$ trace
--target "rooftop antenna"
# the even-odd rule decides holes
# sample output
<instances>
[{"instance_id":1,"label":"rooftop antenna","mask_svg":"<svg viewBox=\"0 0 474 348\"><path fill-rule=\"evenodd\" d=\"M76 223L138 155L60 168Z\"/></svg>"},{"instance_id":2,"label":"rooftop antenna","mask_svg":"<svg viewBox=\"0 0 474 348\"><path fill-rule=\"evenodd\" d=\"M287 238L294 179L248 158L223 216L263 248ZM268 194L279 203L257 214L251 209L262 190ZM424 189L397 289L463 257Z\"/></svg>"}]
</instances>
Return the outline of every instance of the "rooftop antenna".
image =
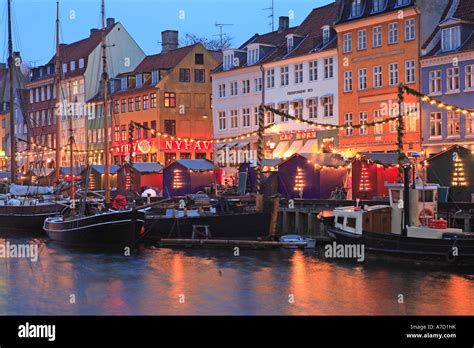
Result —
<instances>
[{"instance_id":1,"label":"rooftop antenna","mask_svg":"<svg viewBox=\"0 0 474 348\"><path fill-rule=\"evenodd\" d=\"M222 46L224 34L223 29L224 26L233 26L234 24L217 23L216 21L215 26L215 27L219 27L220 34L219 32L218 36L220 37L220 43Z\"/></svg>"},{"instance_id":2,"label":"rooftop antenna","mask_svg":"<svg viewBox=\"0 0 474 348\"><path fill-rule=\"evenodd\" d=\"M274 4L274 0L271 0L271 7L266 8L262 9L265 10L270 11L270 15L267 17L271 19L271 23L272 31L274 31L275 25Z\"/></svg>"}]
</instances>

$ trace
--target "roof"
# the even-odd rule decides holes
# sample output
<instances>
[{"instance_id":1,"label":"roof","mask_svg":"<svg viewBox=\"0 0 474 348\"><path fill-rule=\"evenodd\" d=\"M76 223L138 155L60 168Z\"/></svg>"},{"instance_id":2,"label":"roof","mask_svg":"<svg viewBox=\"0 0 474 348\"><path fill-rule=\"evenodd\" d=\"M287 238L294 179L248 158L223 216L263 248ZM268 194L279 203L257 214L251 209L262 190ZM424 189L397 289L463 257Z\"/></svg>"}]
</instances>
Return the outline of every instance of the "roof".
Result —
<instances>
[{"instance_id":1,"label":"roof","mask_svg":"<svg viewBox=\"0 0 474 348\"><path fill-rule=\"evenodd\" d=\"M423 49L427 49L431 44L433 48L423 56L426 57L448 55L456 54L461 52L472 51L474 50L474 31L471 25L470 29L472 33L468 36L457 50L446 52L441 51L441 38L439 34L442 28L438 25L430 36L423 45ZM444 10L439 24L440 24L450 20L459 20L474 23L474 8L472 0L450 0L448 4Z\"/></svg>"},{"instance_id":2,"label":"roof","mask_svg":"<svg viewBox=\"0 0 474 348\"><path fill-rule=\"evenodd\" d=\"M171 69L180 63L180 61L186 57L198 44L195 44L180 48L179 48L162 53L154 55L147 56L136 68L133 72L133 74L137 74L145 72L150 72L155 70L164 69Z\"/></svg>"},{"instance_id":3,"label":"roof","mask_svg":"<svg viewBox=\"0 0 474 348\"><path fill-rule=\"evenodd\" d=\"M138 172L143 173L161 173L163 169L163 167L160 163L150 162L143 162L141 163L133 163L133 168L137 170Z\"/></svg>"},{"instance_id":4,"label":"roof","mask_svg":"<svg viewBox=\"0 0 474 348\"><path fill-rule=\"evenodd\" d=\"M440 152L434 155L427 158L427 161L430 161L443 155L447 153L449 153L453 151L462 151L470 153L472 151L467 148L456 144L449 147L447 149Z\"/></svg>"},{"instance_id":5,"label":"roof","mask_svg":"<svg viewBox=\"0 0 474 348\"><path fill-rule=\"evenodd\" d=\"M279 166L295 158L301 157L307 160L312 162L313 164L317 164L321 166L344 166L346 163L344 159L338 154L326 153L322 153L300 154L296 153L291 156L286 160L282 162L277 166Z\"/></svg>"},{"instance_id":6,"label":"roof","mask_svg":"<svg viewBox=\"0 0 474 348\"><path fill-rule=\"evenodd\" d=\"M105 165L92 165L91 167L92 169L100 174L104 174L105 172ZM120 167L117 165L112 164L111 166L110 164L110 174L116 174L116 173ZM86 168L85 170L87 170Z\"/></svg>"},{"instance_id":7,"label":"roof","mask_svg":"<svg viewBox=\"0 0 474 348\"><path fill-rule=\"evenodd\" d=\"M61 174L66 175L70 175L71 171L70 172L70 167L62 167L60 168ZM82 170L82 168L76 167L75 167L74 168L74 175L79 176Z\"/></svg>"},{"instance_id":8,"label":"roof","mask_svg":"<svg viewBox=\"0 0 474 348\"><path fill-rule=\"evenodd\" d=\"M398 153L391 152L389 153L373 153L363 152L359 154L370 160L374 161L379 162L385 165L394 165L398 163Z\"/></svg>"},{"instance_id":9,"label":"roof","mask_svg":"<svg viewBox=\"0 0 474 348\"><path fill-rule=\"evenodd\" d=\"M334 2L327 5L313 9L309 15L305 19L292 33L303 37L302 41L290 52L288 54L286 38L271 55L265 59L265 62L269 62L277 60L291 58L315 52L338 47L337 46L337 37L334 32L328 43L323 46L323 37L321 28L325 26L332 26L336 17L338 10L338 4Z\"/></svg>"},{"instance_id":10,"label":"roof","mask_svg":"<svg viewBox=\"0 0 474 348\"><path fill-rule=\"evenodd\" d=\"M381 11L373 12L373 6L374 2L371 0L362 0L362 12L360 16L355 17L351 17L351 6L352 0L341 0L341 6L339 9L339 15L335 24L344 24L342 23L358 20L364 18L373 17L378 15L400 10L404 8L410 7L415 5L415 0L408 0L406 4L401 6L397 6L397 0L385 0L385 7Z\"/></svg>"},{"instance_id":11,"label":"roof","mask_svg":"<svg viewBox=\"0 0 474 348\"><path fill-rule=\"evenodd\" d=\"M214 170L214 165L211 161L204 159L198 159L192 160L186 159L182 159L180 160L176 160L175 163L177 163L181 165L190 170L196 170L209 171Z\"/></svg>"}]
</instances>

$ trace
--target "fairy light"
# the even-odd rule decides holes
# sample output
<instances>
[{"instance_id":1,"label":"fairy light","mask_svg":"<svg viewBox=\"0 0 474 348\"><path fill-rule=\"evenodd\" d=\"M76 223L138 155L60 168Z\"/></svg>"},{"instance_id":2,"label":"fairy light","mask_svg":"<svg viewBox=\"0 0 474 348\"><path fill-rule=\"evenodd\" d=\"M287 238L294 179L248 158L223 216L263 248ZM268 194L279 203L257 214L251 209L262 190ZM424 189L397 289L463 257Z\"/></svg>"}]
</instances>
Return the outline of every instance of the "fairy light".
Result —
<instances>
[{"instance_id":1,"label":"fairy light","mask_svg":"<svg viewBox=\"0 0 474 348\"><path fill-rule=\"evenodd\" d=\"M464 164L460 158L456 157L453 162L454 162L454 168L452 182L452 186L462 187L467 186L467 182L465 176L464 168Z\"/></svg>"},{"instance_id":2,"label":"fairy light","mask_svg":"<svg viewBox=\"0 0 474 348\"><path fill-rule=\"evenodd\" d=\"M173 189L180 189L182 188L184 184L184 180L183 175L181 170L177 169L176 169L172 172L174 173L173 182Z\"/></svg>"},{"instance_id":3,"label":"fairy light","mask_svg":"<svg viewBox=\"0 0 474 348\"><path fill-rule=\"evenodd\" d=\"M369 174L368 169L364 163L361 168L360 181L359 186L359 190L362 192L366 192L370 191L371 187L371 186L369 178Z\"/></svg>"},{"instance_id":4,"label":"fairy light","mask_svg":"<svg viewBox=\"0 0 474 348\"><path fill-rule=\"evenodd\" d=\"M302 168L298 167L297 166L296 177L295 175L294 186L294 190L299 192L303 191L306 185L305 174Z\"/></svg>"}]
</instances>

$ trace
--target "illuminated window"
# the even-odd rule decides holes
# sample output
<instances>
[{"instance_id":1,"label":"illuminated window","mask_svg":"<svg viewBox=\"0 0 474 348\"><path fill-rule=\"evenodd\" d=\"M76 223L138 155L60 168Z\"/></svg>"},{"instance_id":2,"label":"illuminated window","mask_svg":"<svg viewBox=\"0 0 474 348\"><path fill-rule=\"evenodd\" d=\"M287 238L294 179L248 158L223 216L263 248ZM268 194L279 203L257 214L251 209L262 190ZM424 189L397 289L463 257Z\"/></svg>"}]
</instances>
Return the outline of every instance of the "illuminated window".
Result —
<instances>
[{"instance_id":1,"label":"illuminated window","mask_svg":"<svg viewBox=\"0 0 474 348\"><path fill-rule=\"evenodd\" d=\"M164 107L167 108L175 108L176 106L176 95L175 93L165 92L164 95Z\"/></svg>"}]
</instances>

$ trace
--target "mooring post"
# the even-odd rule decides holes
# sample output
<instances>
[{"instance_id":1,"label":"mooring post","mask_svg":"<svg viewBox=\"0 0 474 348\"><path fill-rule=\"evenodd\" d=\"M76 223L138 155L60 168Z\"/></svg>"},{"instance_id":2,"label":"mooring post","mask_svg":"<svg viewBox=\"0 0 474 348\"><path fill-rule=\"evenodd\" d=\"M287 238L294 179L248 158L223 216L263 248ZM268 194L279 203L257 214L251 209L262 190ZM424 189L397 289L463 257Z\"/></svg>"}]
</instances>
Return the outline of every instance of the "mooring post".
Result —
<instances>
[{"instance_id":1,"label":"mooring post","mask_svg":"<svg viewBox=\"0 0 474 348\"><path fill-rule=\"evenodd\" d=\"M269 236L274 237L277 233L278 219L279 215L280 205L280 197L277 195L273 197L273 202L271 218L270 223Z\"/></svg>"}]
</instances>

